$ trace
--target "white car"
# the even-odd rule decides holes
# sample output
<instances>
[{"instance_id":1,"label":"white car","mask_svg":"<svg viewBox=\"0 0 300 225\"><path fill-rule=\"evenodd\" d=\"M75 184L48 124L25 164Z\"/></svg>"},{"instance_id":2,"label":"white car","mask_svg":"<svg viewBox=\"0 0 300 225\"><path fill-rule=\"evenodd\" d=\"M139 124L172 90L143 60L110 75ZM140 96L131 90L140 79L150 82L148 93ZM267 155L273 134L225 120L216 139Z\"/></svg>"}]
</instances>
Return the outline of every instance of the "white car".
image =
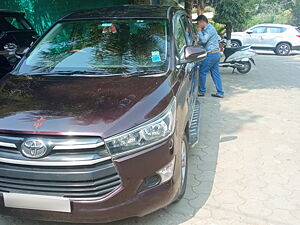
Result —
<instances>
[{"instance_id":1,"label":"white car","mask_svg":"<svg viewBox=\"0 0 300 225\"><path fill-rule=\"evenodd\" d=\"M261 24L254 26L243 32L232 32L232 47L239 47L245 45L252 45L253 50L254 49L268 50L272 50L278 55L289 55L292 50L300 50L300 29L296 27L290 25L272 24Z\"/></svg>"}]
</instances>

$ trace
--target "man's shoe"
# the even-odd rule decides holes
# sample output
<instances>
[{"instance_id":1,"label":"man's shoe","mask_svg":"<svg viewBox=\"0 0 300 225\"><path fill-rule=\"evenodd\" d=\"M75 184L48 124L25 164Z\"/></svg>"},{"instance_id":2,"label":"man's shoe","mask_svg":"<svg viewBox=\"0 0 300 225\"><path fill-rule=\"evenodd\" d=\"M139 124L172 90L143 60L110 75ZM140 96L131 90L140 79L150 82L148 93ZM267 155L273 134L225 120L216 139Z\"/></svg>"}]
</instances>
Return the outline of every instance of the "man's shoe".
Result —
<instances>
[{"instance_id":1,"label":"man's shoe","mask_svg":"<svg viewBox=\"0 0 300 225\"><path fill-rule=\"evenodd\" d=\"M223 98L224 98L224 95L221 95L217 93L218 94L211 94L212 97Z\"/></svg>"},{"instance_id":2,"label":"man's shoe","mask_svg":"<svg viewBox=\"0 0 300 225\"><path fill-rule=\"evenodd\" d=\"M198 95L200 97L204 97L205 95L205 93L199 92Z\"/></svg>"}]
</instances>

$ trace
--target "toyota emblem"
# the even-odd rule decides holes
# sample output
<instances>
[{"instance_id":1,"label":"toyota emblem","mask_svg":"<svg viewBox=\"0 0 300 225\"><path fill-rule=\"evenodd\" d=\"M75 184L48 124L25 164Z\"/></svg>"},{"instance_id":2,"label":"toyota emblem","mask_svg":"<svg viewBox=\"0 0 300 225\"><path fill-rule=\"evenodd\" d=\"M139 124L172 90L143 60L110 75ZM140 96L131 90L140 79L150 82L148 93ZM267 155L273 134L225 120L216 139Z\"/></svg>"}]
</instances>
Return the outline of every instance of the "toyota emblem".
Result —
<instances>
[{"instance_id":1,"label":"toyota emblem","mask_svg":"<svg viewBox=\"0 0 300 225\"><path fill-rule=\"evenodd\" d=\"M33 158L35 159L43 157L47 155L48 151L48 149L46 145L42 140L38 139L28 139L22 143L21 148L21 153L28 158Z\"/></svg>"}]
</instances>

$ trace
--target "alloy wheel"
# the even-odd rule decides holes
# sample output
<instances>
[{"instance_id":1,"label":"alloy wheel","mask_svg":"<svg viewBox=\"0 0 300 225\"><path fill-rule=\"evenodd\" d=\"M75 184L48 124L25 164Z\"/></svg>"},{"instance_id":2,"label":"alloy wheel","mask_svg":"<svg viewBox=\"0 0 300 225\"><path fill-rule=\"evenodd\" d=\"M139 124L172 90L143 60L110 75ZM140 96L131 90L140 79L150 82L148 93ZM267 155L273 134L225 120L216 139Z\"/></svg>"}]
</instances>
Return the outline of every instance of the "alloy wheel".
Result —
<instances>
[{"instance_id":1,"label":"alloy wheel","mask_svg":"<svg viewBox=\"0 0 300 225\"><path fill-rule=\"evenodd\" d=\"M279 56L280 55L284 56L289 54L291 50L291 48L289 44L285 43L281 43L277 48L276 52Z\"/></svg>"}]
</instances>

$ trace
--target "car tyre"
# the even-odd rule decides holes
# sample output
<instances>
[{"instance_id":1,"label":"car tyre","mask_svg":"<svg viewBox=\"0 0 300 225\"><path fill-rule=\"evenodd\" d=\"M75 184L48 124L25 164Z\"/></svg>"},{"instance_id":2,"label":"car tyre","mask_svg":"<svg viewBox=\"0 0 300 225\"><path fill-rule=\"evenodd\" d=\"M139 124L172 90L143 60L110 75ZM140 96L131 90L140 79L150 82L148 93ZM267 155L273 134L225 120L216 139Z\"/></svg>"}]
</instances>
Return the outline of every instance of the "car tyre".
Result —
<instances>
[{"instance_id":1,"label":"car tyre","mask_svg":"<svg viewBox=\"0 0 300 225\"><path fill-rule=\"evenodd\" d=\"M278 44L275 51L277 55L284 56L285 56L289 55L291 51L291 47L290 44L286 43L281 43L279 44Z\"/></svg>"},{"instance_id":2,"label":"car tyre","mask_svg":"<svg viewBox=\"0 0 300 225\"><path fill-rule=\"evenodd\" d=\"M231 46L232 48L241 47L241 43L240 42L236 40L232 40L231 42Z\"/></svg>"},{"instance_id":3,"label":"car tyre","mask_svg":"<svg viewBox=\"0 0 300 225\"><path fill-rule=\"evenodd\" d=\"M188 161L187 156L189 145L188 146L188 141L186 136L185 134L181 142L180 158L180 164L181 172L180 176L181 182L179 190L174 202L176 202L180 201L183 197L186 191L187 184L188 166Z\"/></svg>"}]
</instances>

